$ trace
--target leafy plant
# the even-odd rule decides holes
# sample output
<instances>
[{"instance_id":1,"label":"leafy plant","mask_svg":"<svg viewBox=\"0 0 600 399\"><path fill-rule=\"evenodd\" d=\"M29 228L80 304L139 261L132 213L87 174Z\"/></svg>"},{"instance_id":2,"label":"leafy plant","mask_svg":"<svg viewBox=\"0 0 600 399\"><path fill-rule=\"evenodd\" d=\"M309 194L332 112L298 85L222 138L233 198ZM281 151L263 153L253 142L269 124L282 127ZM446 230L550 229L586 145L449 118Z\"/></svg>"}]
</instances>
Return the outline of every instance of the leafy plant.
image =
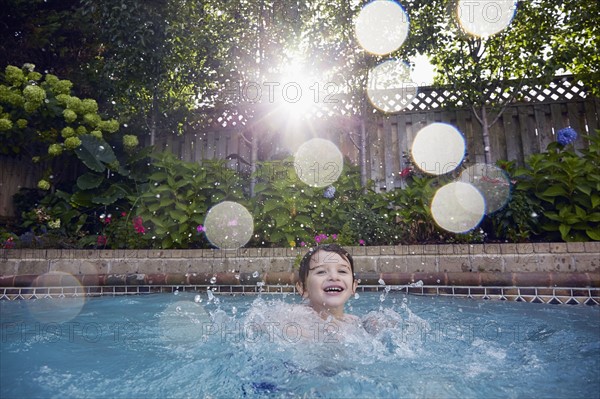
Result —
<instances>
[{"instance_id":1,"label":"leafy plant","mask_svg":"<svg viewBox=\"0 0 600 399\"><path fill-rule=\"evenodd\" d=\"M362 195L350 209L348 209L346 221L341 231L341 242L346 245L389 245L397 243L399 231L398 227L393 221L392 209L389 202L384 195L369 191L366 195Z\"/></svg>"},{"instance_id":2,"label":"leafy plant","mask_svg":"<svg viewBox=\"0 0 600 399\"><path fill-rule=\"evenodd\" d=\"M382 199L388 202L392 208L387 214L391 215L390 222L398 225L398 231L399 241L406 243L411 243L433 241L437 241L443 234L432 218L430 207L431 202L436 190L440 185L438 179L429 177L414 175L409 181L405 188L401 190L395 190L385 194Z\"/></svg>"},{"instance_id":3,"label":"leafy plant","mask_svg":"<svg viewBox=\"0 0 600 399\"><path fill-rule=\"evenodd\" d=\"M107 214L103 213L98 218L103 227L99 235L95 236L95 245L100 248L123 249L144 248L146 241L143 237L147 230L144 226L142 217L138 216L132 216L131 213L124 211L118 211Z\"/></svg>"},{"instance_id":4,"label":"leafy plant","mask_svg":"<svg viewBox=\"0 0 600 399\"><path fill-rule=\"evenodd\" d=\"M137 216L141 216L148 225L148 232L145 236L149 246L166 249L205 245L196 228L202 224L206 214L212 205L227 200L244 203L244 192L241 179L236 172L225 167L225 161L203 161L203 165L179 160L170 152L152 155L154 169L140 189L140 195L128 197Z\"/></svg>"},{"instance_id":5,"label":"leafy plant","mask_svg":"<svg viewBox=\"0 0 600 399\"><path fill-rule=\"evenodd\" d=\"M257 181L255 188L256 195L253 199L253 213L255 217L255 232L262 239L254 244L262 244L269 243L273 245L288 246L295 246L301 242L310 243L317 234L332 234L339 233L348 218L348 211L354 207L361 192L359 172L356 167L351 166L346 162L340 178L332 185L324 188L308 186L297 178L291 158L281 161L262 162L254 177Z\"/></svg>"},{"instance_id":6,"label":"leafy plant","mask_svg":"<svg viewBox=\"0 0 600 399\"><path fill-rule=\"evenodd\" d=\"M600 136L596 135L582 137L590 142L588 148L580 150L581 156L576 152L572 145L564 145L554 142L548 145L546 152L529 156L526 161L527 167L516 170L515 175L519 180L516 189L532 193L537 203L542 209L540 216L540 228L547 234L546 238L550 240L577 241L600 240Z\"/></svg>"},{"instance_id":7,"label":"leafy plant","mask_svg":"<svg viewBox=\"0 0 600 399\"><path fill-rule=\"evenodd\" d=\"M119 131L119 123L113 119L104 120L100 114L97 102L93 99L81 99L71 93L72 83L68 80L62 80L50 73L43 75L35 71L35 65L26 64L21 68L11 65L6 67L0 83L0 133L2 137L0 152L11 155L26 151L34 163L75 154L87 168L97 172L104 172L107 167L113 170L119 170L119 165L111 146L105 140L105 135ZM51 188L51 184L60 181L43 178L38 184L39 188L46 190ZM52 173L49 165L44 175L48 176Z\"/></svg>"},{"instance_id":8,"label":"leafy plant","mask_svg":"<svg viewBox=\"0 0 600 399\"><path fill-rule=\"evenodd\" d=\"M519 242L530 241L541 233L540 223L540 216L543 212L542 208L531 191L517 189L513 187L508 201L505 206L492 214L485 217L482 223L483 228L490 233L491 238L504 241L513 242ZM497 165L506 171L511 178L513 179L516 168L515 161L500 161ZM518 180L513 180L517 185L520 184Z\"/></svg>"}]
</instances>

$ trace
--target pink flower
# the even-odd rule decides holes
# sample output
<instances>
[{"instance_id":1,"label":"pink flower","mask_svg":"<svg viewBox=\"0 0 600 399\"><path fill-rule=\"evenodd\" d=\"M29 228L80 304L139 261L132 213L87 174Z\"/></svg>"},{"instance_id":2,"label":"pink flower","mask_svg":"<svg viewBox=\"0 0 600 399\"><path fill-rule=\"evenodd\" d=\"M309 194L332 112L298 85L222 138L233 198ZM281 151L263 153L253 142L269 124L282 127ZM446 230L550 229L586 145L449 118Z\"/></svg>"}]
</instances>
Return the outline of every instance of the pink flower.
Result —
<instances>
[{"instance_id":1,"label":"pink flower","mask_svg":"<svg viewBox=\"0 0 600 399\"><path fill-rule=\"evenodd\" d=\"M360 239L359 240L359 244L360 246L364 246L366 244L365 241L366 240Z\"/></svg>"},{"instance_id":2,"label":"pink flower","mask_svg":"<svg viewBox=\"0 0 600 399\"><path fill-rule=\"evenodd\" d=\"M204 229L203 225L198 225L197 228L196 227L198 233L201 233L205 231L205 227Z\"/></svg>"},{"instance_id":3,"label":"pink flower","mask_svg":"<svg viewBox=\"0 0 600 399\"><path fill-rule=\"evenodd\" d=\"M3 247L3 248L7 249L11 249L15 247L15 243L13 241L13 237L8 237L8 239L4 242Z\"/></svg>"},{"instance_id":4,"label":"pink flower","mask_svg":"<svg viewBox=\"0 0 600 399\"><path fill-rule=\"evenodd\" d=\"M135 231L139 234L145 234L145 229L143 225L143 221L142 217L138 216L133 219L133 224Z\"/></svg>"},{"instance_id":5,"label":"pink flower","mask_svg":"<svg viewBox=\"0 0 600 399\"><path fill-rule=\"evenodd\" d=\"M127 213L125 212L121 212L121 216L124 217L128 216L127 215Z\"/></svg>"},{"instance_id":6,"label":"pink flower","mask_svg":"<svg viewBox=\"0 0 600 399\"><path fill-rule=\"evenodd\" d=\"M97 245L100 246L105 246L107 243L107 237L102 235L99 235L97 238Z\"/></svg>"},{"instance_id":7,"label":"pink flower","mask_svg":"<svg viewBox=\"0 0 600 399\"><path fill-rule=\"evenodd\" d=\"M333 234L332 236L333 240L337 240L337 234Z\"/></svg>"},{"instance_id":8,"label":"pink flower","mask_svg":"<svg viewBox=\"0 0 600 399\"><path fill-rule=\"evenodd\" d=\"M405 167L399 174L401 178L403 178L408 177L412 171L410 168L411 167Z\"/></svg>"},{"instance_id":9,"label":"pink flower","mask_svg":"<svg viewBox=\"0 0 600 399\"><path fill-rule=\"evenodd\" d=\"M322 236L319 235L315 236L315 241L316 243L320 243L321 241L321 237Z\"/></svg>"},{"instance_id":10,"label":"pink flower","mask_svg":"<svg viewBox=\"0 0 600 399\"><path fill-rule=\"evenodd\" d=\"M301 243L300 241L300 246L303 247L307 246L306 245L306 244L303 240Z\"/></svg>"}]
</instances>

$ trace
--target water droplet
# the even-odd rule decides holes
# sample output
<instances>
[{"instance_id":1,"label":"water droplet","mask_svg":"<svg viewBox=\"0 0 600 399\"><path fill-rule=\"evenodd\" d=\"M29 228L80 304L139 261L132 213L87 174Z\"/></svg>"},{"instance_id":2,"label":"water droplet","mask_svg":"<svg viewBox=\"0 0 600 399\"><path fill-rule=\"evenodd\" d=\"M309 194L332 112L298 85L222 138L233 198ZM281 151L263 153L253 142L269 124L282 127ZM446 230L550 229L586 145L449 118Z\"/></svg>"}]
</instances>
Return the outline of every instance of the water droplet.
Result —
<instances>
[{"instance_id":1,"label":"water droplet","mask_svg":"<svg viewBox=\"0 0 600 399\"><path fill-rule=\"evenodd\" d=\"M256 271L254 273L253 271L252 277L255 278L259 277L259 273L260 272Z\"/></svg>"},{"instance_id":2,"label":"water droplet","mask_svg":"<svg viewBox=\"0 0 600 399\"><path fill-rule=\"evenodd\" d=\"M199 303L202 302L202 299L200 295L195 295L194 300L195 303Z\"/></svg>"},{"instance_id":3,"label":"water droplet","mask_svg":"<svg viewBox=\"0 0 600 399\"><path fill-rule=\"evenodd\" d=\"M357 293L354 294L354 299L359 299L360 297L361 296Z\"/></svg>"},{"instance_id":4,"label":"water droplet","mask_svg":"<svg viewBox=\"0 0 600 399\"><path fill-rule=\"evenodd\" d=\"M379 284L381 285L385 285L385 281L384 280L380 278L378 281Z\"/></svg>"},{"instance_id":5,"label":"water droplet","mask_svg":"<svg viewBox=\"0 0 600 399\"><path fill-rule=\"evenodd\" d=\"M179 293L178 289L177 288L174 292L174 295L178 295Z\"/></svg>"},{"instance_id":6,"label":"water droplet","mask_svg":"<svg viewBox=\"0 0 600 399\"><path fill-rule=\"evenodd\" d=\"M210 279L210 283L212 284L215 284L217 280L216 276L214 276Z\"/></svg>"}]
</instances>

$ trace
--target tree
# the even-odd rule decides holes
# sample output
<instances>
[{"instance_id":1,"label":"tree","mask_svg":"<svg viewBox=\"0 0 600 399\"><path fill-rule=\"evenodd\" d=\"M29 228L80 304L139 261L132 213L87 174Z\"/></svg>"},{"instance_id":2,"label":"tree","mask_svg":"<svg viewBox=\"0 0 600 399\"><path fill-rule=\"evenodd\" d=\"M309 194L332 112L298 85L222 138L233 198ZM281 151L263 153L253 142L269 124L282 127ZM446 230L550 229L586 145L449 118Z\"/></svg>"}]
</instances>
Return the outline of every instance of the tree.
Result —
<instances>
[{"instance_id":1,"label":"tree","mask_svg":"<svg viewBox=\"0 0 600 399\"><path fill-rule=\"evenodd\" d=\"M96 92L92 86L95 81L86 66L98 54L94 38L93 23L78 12L80 8L79 0L47 1L41 0L0 0L0 5L3 15L0 25L0 71L9 65L21 65L28 63L35 65L38 71L51 73L73 82L79 96L95 96Z\"/></svg>"},{"instance_id":2,"label":"tree","mask_svg":"<svg viewBox=\"0 0 600 399\"><path fill-rule=\"evenodd\" d=\"M559 35L552 38L552 53L556 63L574 74L576 78L584 82L589 93L600 97L600 56L598 52L600 45L600 4L594 0L564 0L559 3L561 12L559 22L562 29Z\"/></svg>"},{"instance_id":3,"label":"tree","mask_svg":"<svg viewBox=\"0 0 600 399\"><path fill-rule=\"evenodd\" d=\"M510 103L519 99L520 92L523 85L544 84L553 79L558 72L566 70L572 72L586 84L591 93L597 93L600 86L598 49L599 43L600 11L598 2L590 1L564 0L556 3L540 0L515 2L516 14L507 28L493 35L480 37L469 34L459 22L459 14L476 11L472 7L476 4L483 4L483 10L489 19L495 19L500 3L511 4L510 0L495 2L460 2L456 0L437 0L431 1L412 0L403 3L409 16L410 32L406 42L389 57L406 60L417 53L429 54L438 71L436 84L452 86L458 104L471 107L474 115L481 124L485 163L492 163L489 138L489 130L496 122ZM364 94L368 69L382 61L382 57L369 56L362 54L362 60L347 63L353 67L348 68L356 79L355 90L358 107L353 110L360 118L363 144L367 140L364 125L368 116L373 114ZM346 60L353 59L351 54Z\"/></svg>"},{"instance_id":4,"label":"tree","mask_svg":"<svg viewBox=\"0 0 600 399\"><path fill-rule=\"evenodd\" d=\"M190 110L196 105L199 95L204 89L214 68L209 65L209 61L218 44L213 32L207 29L207 15L201 2L182 0L108 0L100 2L89 0L82 0L82 14L98 22L96 27L99 37L97 61L91 65L103 80L112 83L102 88L102 97L114 105L122 120L142 131L149 132L151 145L160 132L177 133L181 131Z\"/></svg>"}]
</instances>

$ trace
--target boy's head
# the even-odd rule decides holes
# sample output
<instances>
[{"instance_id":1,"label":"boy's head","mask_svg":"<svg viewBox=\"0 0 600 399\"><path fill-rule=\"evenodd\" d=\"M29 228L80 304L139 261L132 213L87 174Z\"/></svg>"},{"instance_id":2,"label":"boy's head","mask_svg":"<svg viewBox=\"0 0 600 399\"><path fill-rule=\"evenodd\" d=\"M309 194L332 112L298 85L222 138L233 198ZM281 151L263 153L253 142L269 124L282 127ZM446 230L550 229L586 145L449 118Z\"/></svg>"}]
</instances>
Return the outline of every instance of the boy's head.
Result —
<instances>
[{"instance_id":1,"label":"boy's head","mask_svg":"<svg viewBox=\"0 0 600 399\"><path fill-rule=\"evenodd\" d=\"M354 278L354 266L352 257L347 251L337 244L326 244L315 247L305 254L300 263L299 280L296 286L303 298L309 299L313 307L327 309L343 308L345 303L356 290L357 284Z\"/></svg>"}]
</instances>

